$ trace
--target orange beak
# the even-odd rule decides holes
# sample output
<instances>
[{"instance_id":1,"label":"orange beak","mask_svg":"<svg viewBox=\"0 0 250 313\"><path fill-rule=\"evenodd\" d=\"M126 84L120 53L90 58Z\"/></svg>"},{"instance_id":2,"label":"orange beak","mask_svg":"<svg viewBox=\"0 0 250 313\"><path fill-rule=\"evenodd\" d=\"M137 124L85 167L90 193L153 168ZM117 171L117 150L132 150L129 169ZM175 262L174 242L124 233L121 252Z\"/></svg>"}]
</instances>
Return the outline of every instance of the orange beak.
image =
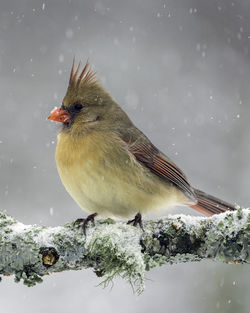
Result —
<instances>
[{"instance_id":1,"label":"orange beak","mask_svg":"<svg viewBox=\"0 0 250 313\"><path fill-rule=\"evenodd\" d=\"M66 124L68 124L70 121L71 120L71 116L68 111L60 108L55 108L51 113L48 119L52 121L59 122Z\"/></svg>"}]
</instances>

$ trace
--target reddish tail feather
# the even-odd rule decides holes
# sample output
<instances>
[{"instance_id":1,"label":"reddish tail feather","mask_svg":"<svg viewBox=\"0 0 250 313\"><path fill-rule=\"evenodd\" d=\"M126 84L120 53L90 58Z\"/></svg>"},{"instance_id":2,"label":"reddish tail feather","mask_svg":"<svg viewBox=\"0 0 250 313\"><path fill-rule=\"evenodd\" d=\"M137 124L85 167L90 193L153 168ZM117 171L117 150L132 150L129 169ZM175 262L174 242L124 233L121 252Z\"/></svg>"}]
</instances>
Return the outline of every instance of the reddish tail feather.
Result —
<instances>
[{"instance_id":1,"label":"reddish tail feather","mask_svg":"<svg viewBox=\"0 0 250 313\"><path fill-rule=\"evenodd\" d=\"M203 192L197 189L195 189L195 193L198 201L197 204L190 206L194 209L208 216L210 216L216 214L222 213L229 210L236 210L235 206L231 204Z\"/></svg>"}]
</instances>

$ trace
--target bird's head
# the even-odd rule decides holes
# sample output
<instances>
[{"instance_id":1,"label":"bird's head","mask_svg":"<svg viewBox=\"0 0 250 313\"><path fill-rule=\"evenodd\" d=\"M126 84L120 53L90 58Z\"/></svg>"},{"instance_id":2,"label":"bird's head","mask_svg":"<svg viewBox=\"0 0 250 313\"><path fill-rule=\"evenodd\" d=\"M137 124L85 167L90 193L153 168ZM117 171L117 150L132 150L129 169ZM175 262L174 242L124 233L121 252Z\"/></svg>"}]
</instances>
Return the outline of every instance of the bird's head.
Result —
<instances>
[{"instance_id":1,"label":"bird's head","mask_svg":"<svg viewBox=\"0 0 250 313\"><path fill-rule=\"evenodd\" d=\"M55 108L51 113L48 119L52 121L61 122L63 125L63 131L68 131L75 133L85 133L94 129L104 129L109 127L121 119L123 119L126 115L116 103L111 96L100 84L96 77L95 73L91 69L88 61L81 71L81 61L75 70L75 60L74 58L67 91L60 108Z\"/></svg>"}]
</instances>

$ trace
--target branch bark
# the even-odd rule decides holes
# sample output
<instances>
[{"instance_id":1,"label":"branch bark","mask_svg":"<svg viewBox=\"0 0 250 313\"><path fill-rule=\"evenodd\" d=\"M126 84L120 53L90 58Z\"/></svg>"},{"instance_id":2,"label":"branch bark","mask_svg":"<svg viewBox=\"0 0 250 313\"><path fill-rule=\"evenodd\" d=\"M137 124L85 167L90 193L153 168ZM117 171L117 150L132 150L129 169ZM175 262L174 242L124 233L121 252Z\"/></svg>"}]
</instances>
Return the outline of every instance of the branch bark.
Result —
<instances>
[{"instance_id":1,"label":"branch bark","mask_svg":"<svg viewBox=\"0 0 250 313\"><path fill-rule=\"evenodd\" d=\"M78 270L91 267L97 275L104 277L103 285L107 285L115 276L119 275L127 279L136 289L140 293L144 287L145 271L157 266L167 263L171 264L183 262L198 261L205 259L213 259L224 262L243 263L250 263L250 210L240 208L236 211L215 215L209 218L180 215L172 216L154 221L144 222L144 232L134 227L121 222L116 222L110 219L97 221L96 226L88 226L87 235L83 235L81 224L71 223L56 227L49 227L34 225L24 225L4 213L0 213L0 274L7 275L14 274L16 283L22 279L25 285L32 286L42 281L42 276L50 273L68 270Z\"/></svg>"}]
</instances>

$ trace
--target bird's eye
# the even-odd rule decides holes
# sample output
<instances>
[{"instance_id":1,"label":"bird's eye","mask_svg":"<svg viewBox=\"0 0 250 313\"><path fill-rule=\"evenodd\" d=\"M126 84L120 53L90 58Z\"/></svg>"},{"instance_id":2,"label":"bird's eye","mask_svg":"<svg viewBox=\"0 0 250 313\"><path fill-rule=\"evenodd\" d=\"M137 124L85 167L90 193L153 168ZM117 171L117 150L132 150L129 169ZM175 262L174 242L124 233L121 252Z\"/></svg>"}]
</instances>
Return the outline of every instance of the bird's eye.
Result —
<instances>
[{"instance_id":1,"label":"bird's eye","mask_svg":"<svg viewBox=\"0 0 250 313\"><path fill-rule=\"evenodd\" d=\"M83 107L83 105L79 103L75 103L77 104L74 104L74 110L76 111L80 111Z\"/></svg>"}]
</instances>

